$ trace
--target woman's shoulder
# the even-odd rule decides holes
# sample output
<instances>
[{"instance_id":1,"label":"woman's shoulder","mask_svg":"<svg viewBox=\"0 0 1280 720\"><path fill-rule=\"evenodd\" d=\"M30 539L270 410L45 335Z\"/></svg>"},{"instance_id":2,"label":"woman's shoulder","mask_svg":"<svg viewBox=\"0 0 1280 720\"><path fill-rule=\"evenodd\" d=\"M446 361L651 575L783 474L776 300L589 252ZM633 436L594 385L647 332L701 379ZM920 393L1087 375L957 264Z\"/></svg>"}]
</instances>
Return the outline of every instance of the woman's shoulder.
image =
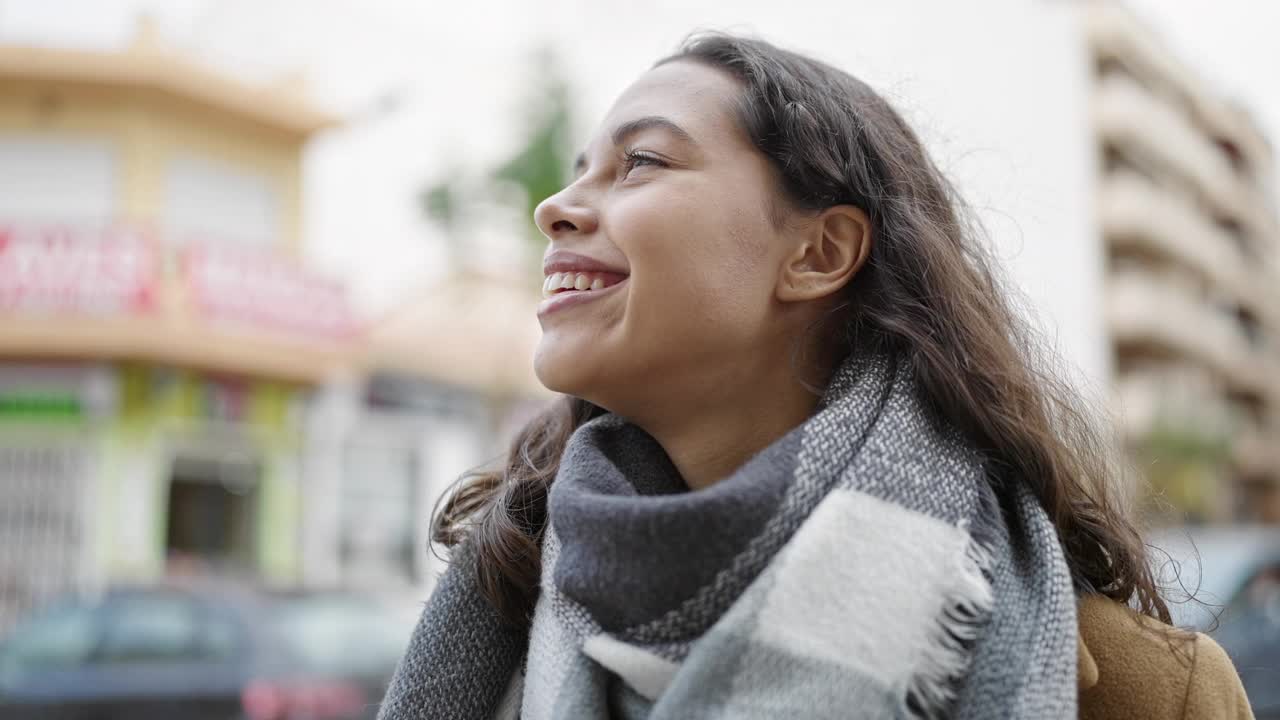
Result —
<instances>
[{"instance_id":1,"label":"woman's shoulder","mask_svg":"<svg viewBox=\"0 0 1280 720\"><path fill-rule=\"evenodd\" d=\"M1078 605L1080 666L1080 717L1090 720L1108 718L1253 718L1252 713L1235 668L1223 649L1207 635L1172 628L1101 595L1084 595Z\"/></svg>"}]
</instances>

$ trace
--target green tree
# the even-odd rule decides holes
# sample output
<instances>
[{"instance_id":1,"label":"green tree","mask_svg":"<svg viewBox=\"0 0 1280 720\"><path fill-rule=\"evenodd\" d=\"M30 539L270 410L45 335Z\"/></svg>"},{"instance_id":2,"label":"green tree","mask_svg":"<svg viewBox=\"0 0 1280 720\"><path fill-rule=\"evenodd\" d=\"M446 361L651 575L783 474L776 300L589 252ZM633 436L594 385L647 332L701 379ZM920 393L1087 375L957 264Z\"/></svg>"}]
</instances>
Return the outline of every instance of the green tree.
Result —
<instances>
[{"instance_id":1,"label":"green tree","mask_svg":"<svg viewBox=\"0 0 1280 720\"><path fill-rule=\"evenodd\" d=\"M1158 515L1170 515L1172 520L1198 522L1214 519L1218 507L1222 481L1230 459L1230 443L1225 435L1210 433L1164 417L1145 435L1136 448L1138 462L1154 495L1148 498L1148 511Z\"/></svg>"},{"instance_id":2,"label":"green tree","mask_svg":"<svg viewBox=\"0 0 1280 720\"><path fill-rule=\"evenodd\" d=\"M530 65L532 81L529 95L524 99L523 126L529 129L513 155L497 166L482 173L480 189L493 191L514 188L515 193L500 193L505 197L519 198L523 215L527 220L526 232L529 241L540 247L545 240L533 221L533 211L540 202L561 189L570 177L572 114L569 86L554 54L547 48L535 53ZM427 216L441 225L456 242L457 225L472 192L464 183L465 171L453 171L442 180L428 186L420 196L421 206Z\"/></svg>"}]
</instances>

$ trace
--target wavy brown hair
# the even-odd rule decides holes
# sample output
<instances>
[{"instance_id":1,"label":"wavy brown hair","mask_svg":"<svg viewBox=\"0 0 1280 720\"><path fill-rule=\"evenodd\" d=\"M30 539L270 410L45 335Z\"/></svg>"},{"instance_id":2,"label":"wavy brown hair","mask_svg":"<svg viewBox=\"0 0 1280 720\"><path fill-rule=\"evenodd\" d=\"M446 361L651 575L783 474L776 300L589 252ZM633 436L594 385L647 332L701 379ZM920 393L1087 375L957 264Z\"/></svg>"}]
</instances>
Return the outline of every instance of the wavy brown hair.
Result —
<instances>
[{"instance_id":1,"label":"wavy brown hair","mask_svg":"<svg viewBox=\"0 0 1280 720\"><path fill-rule=\"evenodd\" d=\"M852 280L836 310L817 328L836 352L858 350L890 353L907 363L939 418L959 428L986 457L992 484L1024 483L1034 492L1055 525L1077 587L1113 598L1169 624L1169 611L1158 593L1143 541L1116 496L1121 474L1105 423L1096 423L1040 338L1020 316L997 272L997 265L957 193L901 116L867 84L829 65L758 40L714 33L691 36L676 53L657 64L679 60L702 63L730 74L742 84L736 114L742 130L775 169L782 207L811 212L846 203L865 210L871 220L874 243L867 263ZM538 593L541 539L547 520L547 497L568 438L579 425L605 411L583 400L564 396L518 432L503 468L465 474L434 517L432 538L449 546L471 537L478 555L481 588L492 603L510 623L526 623Z\"/></svg>"}]
</instances>

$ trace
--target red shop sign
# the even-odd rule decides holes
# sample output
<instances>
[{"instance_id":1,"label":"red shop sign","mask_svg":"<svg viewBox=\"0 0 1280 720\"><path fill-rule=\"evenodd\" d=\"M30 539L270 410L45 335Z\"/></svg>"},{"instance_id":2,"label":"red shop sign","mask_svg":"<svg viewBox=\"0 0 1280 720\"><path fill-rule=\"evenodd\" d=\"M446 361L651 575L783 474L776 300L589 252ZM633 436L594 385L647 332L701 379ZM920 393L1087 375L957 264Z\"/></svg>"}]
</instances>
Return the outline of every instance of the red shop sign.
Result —
<instances>
[{"instance_id":1,"label":"red shop sign","mask_svg":"<svg viewBox=\"0 0 1280 720\"><path fill-rule=\"evenodd\" d=\"M310 271L289 259L265 251L192 243L183 250L182 263L190 299L195 310L203 316L216 321L326 339L346 339L357 333L358 326L341 283Z\"/></svg>"},{"instance_id":2,"label":"red shop sign","mask_svg":"<svg viewBox=\"0 0 1280 720\"><path fill-rule=\"evenodd\" d=\"M158 264L154 244L137 229L121 226L90 228L68 225L0 224L0 311L102 315L146 311L154 306L158 272Z\"/></svg>"}]
</instances>

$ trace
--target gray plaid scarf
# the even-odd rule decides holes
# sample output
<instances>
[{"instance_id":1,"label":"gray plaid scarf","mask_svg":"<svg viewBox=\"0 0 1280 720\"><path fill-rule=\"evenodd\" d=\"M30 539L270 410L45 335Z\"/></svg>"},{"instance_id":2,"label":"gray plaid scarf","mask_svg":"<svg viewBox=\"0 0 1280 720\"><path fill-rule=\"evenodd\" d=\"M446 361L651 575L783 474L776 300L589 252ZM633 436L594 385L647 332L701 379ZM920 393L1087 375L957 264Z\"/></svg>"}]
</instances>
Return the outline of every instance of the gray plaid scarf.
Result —
<instances>
[{"instance_id":1,"label":"gray plaid scarf","mask_svg":"<svg viewBox=\"0 0 1280 720\"><path fill-rule=\"evenodd\" d=\"M660 446L637 427L611 414L589 421L572 436L550 495L541 592L530 629L505 627L477 591L473 554L463 545L431 598L381 708L380 720L521 718L531 720L610 718L664 720L882 717L1057 718L1076 715L1076 624L1073 586L1055 531L1037 501L1017 482L994 489L979 454L927 410L902 362L854 356L839 368L815 415L712 487L689 492Z\"/></svg>"}]
</instances>

